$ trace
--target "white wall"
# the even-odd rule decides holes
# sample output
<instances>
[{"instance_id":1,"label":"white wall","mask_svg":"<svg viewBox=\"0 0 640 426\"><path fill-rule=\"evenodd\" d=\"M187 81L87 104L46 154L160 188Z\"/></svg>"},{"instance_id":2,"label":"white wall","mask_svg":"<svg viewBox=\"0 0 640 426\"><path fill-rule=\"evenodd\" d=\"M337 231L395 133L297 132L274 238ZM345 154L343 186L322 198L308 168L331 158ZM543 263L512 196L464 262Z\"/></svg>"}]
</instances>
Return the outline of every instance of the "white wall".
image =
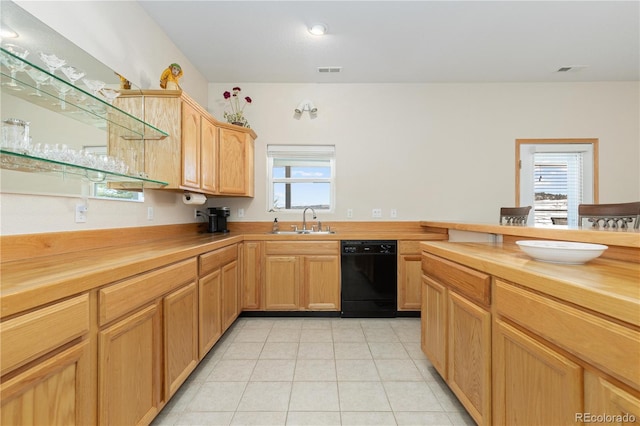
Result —
<instances>
[{"instance_id":1,"label":"white wall","mask_svg":"<svg viewBox=\"0 0 640 426\"><path fill-rule=\"evenodd\" d=\"M208 97L208 83L199 71L190 63L146 13L136 1L16 1L20 6L108 66L124 75L140 88L159 89L159 78L163 70L172 62L178 62L184 70L184 76L180 81L182 88L201 104L206 105ZM145 203L96 200L90 200L86 223L75 224L75 204L83 201L78 197L60 197L25 195L3 193L0 198L1 219L0 231L2 235L141 226L146 226L193 222L193 206L185 206L182 202L180 193L145 190ZM154 220L147 220L147 207L154 208ZM36 128L38 123L31 123Z\"/></svg>"},{"instance_id":2,"label":"white wall","mask_svg":"<svg viewBox=\"0 0 640 426\"><path fill-rule=\"evenodd\" d=\"M519 138L598 138L600 142L600 203L640 200L639 83L417 84L257 84L233 82L226 84L210 84L209 110L221 117L224 109L222 93L234 85L240 85L245 96L251 96L254 102L245 109L245 115L258 135L256 143L256 199L226 199L222 205L232 206L232 217L240 207L246 211L243 220L272 220L275 215L285 220L298 220L299 214L266 213L266 186L262 178L266 175L266 145L284 143L335 144L337 159L337 198L335 215L322 214L322 220L346 220L346 209L354 209L354 220L371 220L371 208L383 208L383 220L389 220L390 208L398 209L398 220L428 220L497 221L498 207L515 204L515 140ZM300 119L294 118L293 110L302 99L311 99L319 110L314 120L305 112Z\"/></svg>"},{"instance_id":3,"label":"white wall","mask_svg":"<svg viewBox=\"0 0 640 426\"><path fill-rule=\"evenodd\" d=\"M639 83L517 84L255 84L236 82L209 85L149 18L136 2L42 2L18 1L19 4L109 66L117 70L142 87L157 87L157 79L168 63L178 61L184 69L183 89L218 117L222 119L222 92L238 84L255 101L245 112L258 137L256 144L256 199L233 198L209 199L208 206L233 206L231 220L239 220L236 215L238 206L245 209L245 220L272 220L275 214L266 212L265 187L265 146L270 143L334 143L337 148L338 187L337 212L323 221L346 220L346 208L354 209L354 220L370 220L371 208L381 208L387 221L390 207L398 210L398 220L438 220L495 221L498 206L514 204L514 150L516 138L542 138L595 137L600 139L600 202L640 200ZM144 203L90 200L87 224L75 224L73 210L78 198L2 194L0 231L3 235L74 230L156 225L193 222L193 207L183 205L179 194L146 190ZM306 97L313 100L319 109L317 119L310 120L306 113L298 120L293 117L293 108ZM154 207L154 221L147 220L147 207ZM298 220L298 216L285 216L283 220Z\"/></svg>"}]
</instances>

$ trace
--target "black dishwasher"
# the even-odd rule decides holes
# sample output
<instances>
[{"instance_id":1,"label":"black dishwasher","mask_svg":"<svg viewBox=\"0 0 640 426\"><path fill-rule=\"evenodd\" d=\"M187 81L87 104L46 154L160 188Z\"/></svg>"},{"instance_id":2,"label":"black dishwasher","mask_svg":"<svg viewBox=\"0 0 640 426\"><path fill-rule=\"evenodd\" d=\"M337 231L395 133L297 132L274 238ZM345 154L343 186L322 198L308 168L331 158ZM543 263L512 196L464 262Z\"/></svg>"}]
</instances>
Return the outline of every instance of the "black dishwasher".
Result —
<instances>
[{"instance_id":1,"label":"black dishwasher","mask_svg":"<svg viewBox=\"0 0 640 426\"><path fill-rule=\"evenodd\" d=\"M341 316L348 318L382 317L387 318L397 316L397 240L343 240L341 244Z\"/></svg>"}]
</instances>

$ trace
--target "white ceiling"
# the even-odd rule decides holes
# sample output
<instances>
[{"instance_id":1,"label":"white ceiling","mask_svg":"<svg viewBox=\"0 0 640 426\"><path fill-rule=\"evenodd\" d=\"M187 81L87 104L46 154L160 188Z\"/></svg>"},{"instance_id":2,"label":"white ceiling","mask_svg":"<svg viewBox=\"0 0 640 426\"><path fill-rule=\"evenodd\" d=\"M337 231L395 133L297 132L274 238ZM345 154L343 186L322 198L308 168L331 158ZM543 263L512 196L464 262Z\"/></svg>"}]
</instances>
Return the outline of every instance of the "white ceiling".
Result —
<instances>
[{"instance_id":1,"label":"white ceiling","mask_svg":"<svg viewBox=\"0 0 640 426\"><path fill-rule=\"evenodd\" d=\"M424 82L557 82L580 81L640 81L640 1L288 1L157 1L141 0L140 4L209 82L282 82L293 83L316 82L347 83ZM316 22L325 23L329 29L327 35L320 37L310 35L306 28ZM342 73L319 74L316 67L342 66ZM556 69L567 66L585 66L578 71L558 73Z\"/></svg>"}]
</instances>

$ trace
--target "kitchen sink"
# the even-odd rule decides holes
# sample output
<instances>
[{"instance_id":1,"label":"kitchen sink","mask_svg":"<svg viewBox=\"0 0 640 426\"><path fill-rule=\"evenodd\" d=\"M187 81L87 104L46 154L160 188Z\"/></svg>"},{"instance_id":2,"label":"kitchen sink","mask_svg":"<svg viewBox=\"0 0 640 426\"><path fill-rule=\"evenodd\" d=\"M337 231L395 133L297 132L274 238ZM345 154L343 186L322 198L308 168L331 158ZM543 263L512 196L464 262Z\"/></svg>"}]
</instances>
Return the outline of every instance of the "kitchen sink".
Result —
<instances>
[{"instance_id":1,"label":"kitchen sink","mask_svg":"<svg viewBox=\"0 0 640 426\"><path fill-rule=\"evenodd\" d=\"M334 234L337 232L333 231L308 231L299 230L297 231L275 231L269 232L270 234L285 235L321 235Z\"/></svg>"}]
</instances>

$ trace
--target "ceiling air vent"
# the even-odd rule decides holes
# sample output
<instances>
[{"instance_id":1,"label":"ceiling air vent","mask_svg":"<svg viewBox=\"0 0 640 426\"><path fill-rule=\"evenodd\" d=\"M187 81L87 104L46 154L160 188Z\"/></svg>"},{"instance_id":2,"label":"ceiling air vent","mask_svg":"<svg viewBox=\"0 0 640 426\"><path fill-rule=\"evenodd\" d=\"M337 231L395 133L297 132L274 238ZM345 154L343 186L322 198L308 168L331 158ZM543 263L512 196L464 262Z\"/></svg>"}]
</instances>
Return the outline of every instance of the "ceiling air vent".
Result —
<instances>
[{"instance_id":1,"label":"ceiling air vent","mask_svg":"<svg viewBox=\"0 0 640 426\"><path fill-rule=\"evenodd\" d=\"M560 73L569 72L577 72L582 70L586 68L588 66L584 65L574 65L572 66L565 66L558 68L556 72Z\"/></svg>"},{"instance_id":2,"label":"ceiling air vent","mask_svg":"<svg viewBox=\"0 0 640 426\"><path fill-rule=\"evenodd\" d=\"M342 69L342 67L318 67L317 70L320 73L340 73Z\"/></svg>"}]
</instances>

